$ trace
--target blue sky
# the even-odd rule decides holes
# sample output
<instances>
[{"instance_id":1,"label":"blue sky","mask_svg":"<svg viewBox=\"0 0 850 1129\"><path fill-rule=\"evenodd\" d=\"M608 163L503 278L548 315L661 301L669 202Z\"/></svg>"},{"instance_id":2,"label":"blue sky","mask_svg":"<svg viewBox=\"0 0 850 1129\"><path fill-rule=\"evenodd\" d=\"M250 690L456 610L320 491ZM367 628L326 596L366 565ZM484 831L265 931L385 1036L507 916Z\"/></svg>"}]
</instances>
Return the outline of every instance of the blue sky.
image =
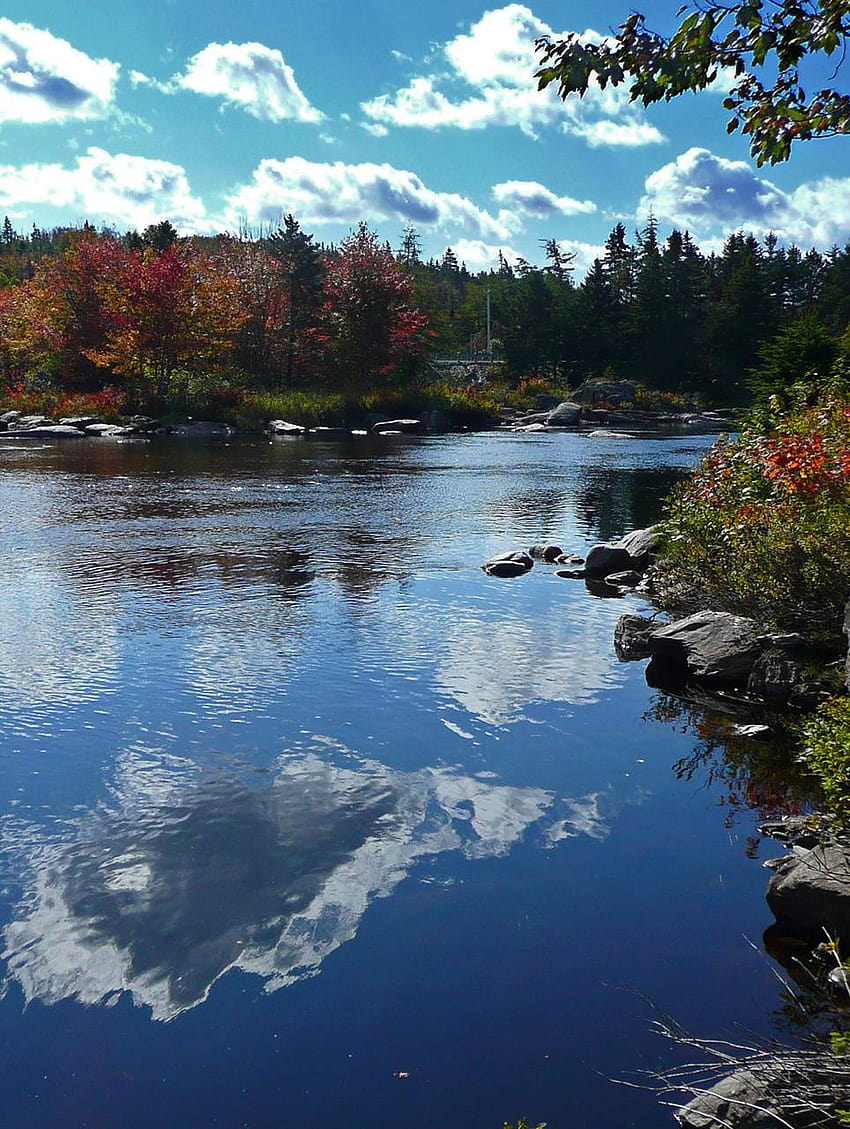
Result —
<instances>
[{"instance_id":1,"label":"blue sky","mask_svg":"<svg viewBox=\"0 0 850 1129\"><path fill-rule=\"evenodd\" d=\"M314 0L310 6L255 0L90 0L75 6L56 0L6 0L0 18L0 209L21 229L87 220L125 229L168 218L183 232L256 229L291 211L318 239L339 240L362 218L395 246L407 221L418 227L426 255L440 255L449 244L473 270L490 264L500 250L540 262L540 239L556 238L586 265L619 219L633 232L652 208L665 232L673 225L689 229L706 250L739 227L825 248L850 238L850 142L838 139L802 145L787 165L760 171L750 159L745 138L726 135L721 91L707 92L645 111L630 105L625 91L599 91L566 105L534 88L532 43L536 35L572 30L606 33L628 13L624 4L543 1L505 4L439 0L416 6L385 0ZM669 31L678 0L643 5L654 27Z\"/></svg>"}]
</instances>

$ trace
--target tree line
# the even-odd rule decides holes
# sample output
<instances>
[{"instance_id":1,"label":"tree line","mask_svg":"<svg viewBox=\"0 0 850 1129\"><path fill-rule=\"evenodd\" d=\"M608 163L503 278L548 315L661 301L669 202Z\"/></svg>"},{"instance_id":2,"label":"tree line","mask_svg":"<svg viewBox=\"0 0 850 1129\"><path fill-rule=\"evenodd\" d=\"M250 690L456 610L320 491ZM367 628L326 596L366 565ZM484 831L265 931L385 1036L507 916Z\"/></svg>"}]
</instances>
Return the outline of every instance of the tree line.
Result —
<instances>
[{"instance_id":1,"label":"tree line","mask_svg":"<svg viewBox=\"0 0 850 1129\"><path fill-rule=\"evenodd\" d=\"M125 387L138 399L168 399L178 385L200 379L258 391L309 388L358 393L372 387L405 387L420 373L429 357L479 355L486 349L485 310L489 308L493 352L512 384L538 377L560 388L601 376L634 379L661 391L697 394L714 403L744 402L755 380L758 391L775 391L812 371L828 371L850 322L850 245L824 253L739 233L729 236L721 252L704 255L689 234L674 229L663 241L652 216L631 240L623 223L616 224L582 282L575 283L572 258L554 239L543 241L540 266L500 259L496 268L472 274L449 247L439 259L423 260L419 233L409 224L395 250L362 224L337 246L317 243L291 215L265 232L181 238L168 221L123 234L90 226L18 233L7 217L0 231L0 379L11 388L49 383L67 390L96 391L108 386Z\"/></svg>"}]
</instances>

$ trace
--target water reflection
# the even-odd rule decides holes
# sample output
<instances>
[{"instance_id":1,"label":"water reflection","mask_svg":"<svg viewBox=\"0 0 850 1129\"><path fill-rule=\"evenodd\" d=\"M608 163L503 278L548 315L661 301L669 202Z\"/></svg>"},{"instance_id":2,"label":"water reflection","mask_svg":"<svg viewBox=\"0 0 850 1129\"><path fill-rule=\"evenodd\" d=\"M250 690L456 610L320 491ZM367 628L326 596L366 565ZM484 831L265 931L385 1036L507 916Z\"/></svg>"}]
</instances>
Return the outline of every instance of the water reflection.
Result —
<instances>
[{"instance_id":1,"label":"water reflection","mask_svg":"<svg viewBox=\"0 0 850 1129\"><path fill-rule=\"evenodd\" d=\"M621 467L593 468L584 485L576 493L575 504L578 520L590 536L601 541L615 540L631 529L643 528L657 521L665 499L674 485L686 477L687 467L662 467L634 468L629 474L624 474Z\"/></svg>"},{"instance_id":2,"label":"water reflection","mask_svg":"<svg viewBox=\"0 0 850 1129\"><path fill-rule=\"evenodd\" d=\"M403 773L355 756L306 751L282 757L271 780L230 774L207 777L193 763L139 748L122 756L109 811L83 816L61 840L42 842L35 830L18 829L14 846L25 855L33 876L22 905L4 934L9 975L21 984L25 998L51 1004L71 998L86 1004L109 1003L117 993L128 992L158 1020L169 1020L204 1000L216 979L232 967L258 974L269 992L316 973L326 957L356 934L361 917L374 897L388 895L422 857L458 850L471 859L503 854L548 813L551 822L540 830L544 846L581 832L598 837L606 832L596 796L556 803L552 793L539 788L510 787L441 767Z\"/></svg>"}]
</instances>

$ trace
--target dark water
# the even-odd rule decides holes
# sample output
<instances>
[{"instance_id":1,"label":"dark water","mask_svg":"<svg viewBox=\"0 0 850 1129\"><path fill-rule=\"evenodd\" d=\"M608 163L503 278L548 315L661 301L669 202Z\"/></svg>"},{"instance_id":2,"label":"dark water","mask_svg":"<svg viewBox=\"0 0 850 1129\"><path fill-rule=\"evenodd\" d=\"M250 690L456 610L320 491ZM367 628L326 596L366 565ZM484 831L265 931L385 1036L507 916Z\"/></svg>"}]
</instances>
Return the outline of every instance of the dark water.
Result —
<instances>
[{"instance_id":1,"label":"dark water","mask_svg":"<svg viewBox=\"0 0 850 1129\"><path fill-rule=\"evenodd\" d=\"M674 1050L650 1030L654 1006L706 1036L772 1029L780 991L757 943L766 924L765 873L745 852L749 817L726 827L716 791L676 779L670 766L693 750L694 737L645 716L654 703L639 664L618 665L610 643L616 617L637 603L598 599L544 565L517 581L489 580L477 566L492 553L551 538L576 551L656 519L661 497L710 444L708 438L608 442L569 435L364 440L351 445L261 441L207 447L86 442L37 449L0 443L0 832L0 927L6 991L0 1000L0 1122L5 1129L210 1126L494 1129L524 1114L558 1129L672 1125L652 1096L610 1081L674 1062Z\"/></svg>"}]
</instances>

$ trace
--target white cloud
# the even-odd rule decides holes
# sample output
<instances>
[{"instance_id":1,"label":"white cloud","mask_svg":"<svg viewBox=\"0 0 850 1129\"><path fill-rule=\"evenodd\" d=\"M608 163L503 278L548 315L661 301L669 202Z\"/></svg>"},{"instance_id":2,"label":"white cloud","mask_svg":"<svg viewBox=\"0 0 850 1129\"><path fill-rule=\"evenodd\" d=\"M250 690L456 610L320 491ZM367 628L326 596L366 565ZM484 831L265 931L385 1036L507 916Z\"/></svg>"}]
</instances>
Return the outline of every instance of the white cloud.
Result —
<instances>
[{"instance_id":1,"label":"white cloud","mask_svg":"<svg viewBox=\"0 0 850 1129\"><path fill-rule=\"evenodd\" d=\"M229 222L235 227L243 216L251 223L275 222L282 213L291 212L307 223L352 223L362 219L406 221L426 228L455 229L475 239L502 239L510 230L501 217L495 217L459 194L430 190L415 173L386 164L356 164L312 162L300 157L291 157L284 160L264 159L254 172L251 184L240 186L227 201Z\"/></svg>"},{"instance_id":2,"label":"white cloud","mask_svg":"<svg viewBox=\"0 0 850 1129\"><path fill-rule=\"evenodd\" d=\"M324 115L310 104L296 82L293 70L286 62L280 51L255 42L237 44L230 42L225 44L211 43L190 59L183 74L175 75L169 83L160 86L166 93L181 89L224 99L225 103L237 106L261 121L276 122L287 120L315 123L323 120Z\"/></svg>"},{"instance_id":3,"label":"white cloud","mask_svg":"<svg viewBox=\"0 0 850 1129\"><path fill-rule=\"evenodd\" d=\"M492 190L493 197L500 205L537 218L548 219L554 216L572 216L580 214L591 214L597 211L597 205L592 201L579 201L566 196L559 197L546 187L536 182L514 180L495 185Z\"/></svg>"},{"instance_id":4,"label":"white cloud","mask_svg":"<svg viewBox=\"0 0 850 1129\"><path fill-rule=\"evenodd\" d=\"M602 258L605 250L604 246L580 241L566 239L558 241L558 247L563 254L573 256L570 263L573 269L572 277L579 282L590 268L596 258Z\"/></svg>"},{"instance_id":5,"label":"white cloud","mask_svg":"<svg viewBox=\"0 0 850 1129\"><path fill-rule=\"evenodd\" d=\"M120 68L118 64L105 59L93 59L48 31L39 29L28 23L16 23L6 18L0 18L0 121L17 121L29 123L61 122L71 119L92 119L106 117L113 107L115 88Z\"/></svg>"},{"instance_id":6,"label":"white cloud","mask_svg":"<svg viewBox=\"0 0 850 1129\"><path fill-rule=\"evenodd\" d=\"M533 45L537 37L556 34L525 5L514 3L486 12L467 34L461 34L441 47L439 55L448 72L415 76L406 87L360 104L368 119L385 126L416 126L429 129L452 127L467 130L481 129L496 125L514 126L533 138L539 128L557 125L565 132L583 138L591 145L634 146L663 141L663 135L647 122L641 108L631 103L625 88L590 89L584 98L561 102L552 86L541 93L533 76L538 64ZM589 41L600 41L599 34L587 30L582 35Z\"/></svg>"},{"instance_id":7,"label":"white cloud","mask_svg":"<svg viewBox=\"0 0 850 1129\"><path fill-rule=\"evenodd\" d=\"M498 267L500 252L509 263L513 264L521 257L519 252L510 246L502 246L489 244L481 240L461 239L452 244L452 248L459 263L463 263L472 273Z\"/></svg>"},{"instance_id":8,"label":"white cloud","mask_svg":"<svg viewBox=\"0 0 850 1129\"><path fill-rule=\"evenodd\" d=\"M21 209L33 206L53 206L75 211L83 218L123 226L139 228L166 217L179 229L185 231L209 230L211 226L201 201L192 194L184 169L169 162L125 154L111 154L102 149L91 147L71 169L58 164L33 163L21 166L0 166L0 208L20 215Z\"/></svg>"},{"instance_id":9,"label":"white cloud","mask_svg":"<svg viewBox=\"0 0 850 1129\"><path fill-rule=\"evenodd\" d=\"M742 227L761 235L773 230L780 238L799 243L825 246L846 240L850 232L850 178L825 178L788 192L756 174L746 162L726 160L702 148L692 148L647 177L644 194L638 208L639 218L652 211L658 219L706 236Z\"/></svg>"}]
</instances>

